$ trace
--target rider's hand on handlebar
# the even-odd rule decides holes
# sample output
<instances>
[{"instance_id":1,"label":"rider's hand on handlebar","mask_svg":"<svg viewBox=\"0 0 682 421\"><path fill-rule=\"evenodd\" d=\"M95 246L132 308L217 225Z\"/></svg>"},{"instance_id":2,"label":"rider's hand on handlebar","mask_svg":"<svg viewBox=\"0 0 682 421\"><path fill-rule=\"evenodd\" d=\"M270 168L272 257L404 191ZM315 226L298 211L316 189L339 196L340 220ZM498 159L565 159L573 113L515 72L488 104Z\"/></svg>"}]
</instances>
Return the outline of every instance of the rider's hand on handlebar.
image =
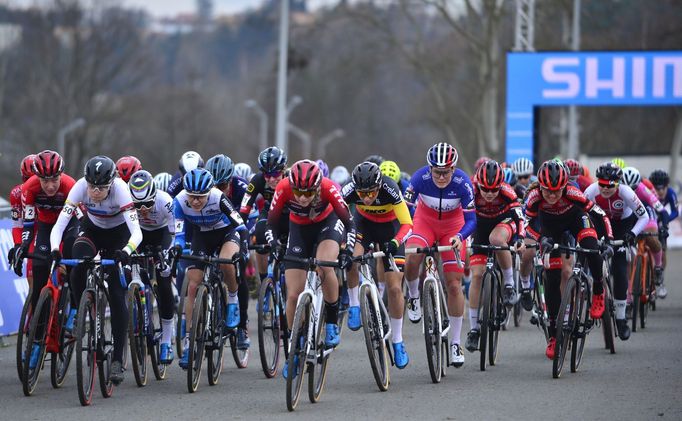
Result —
<instances>
[{"instance_id":1,"label":"rider's hand on handlebar","mask_svg":"<svg viewBox=\"0 0 682 421\"><path fill-rule=\"evenodd\" d=\"M514 245L515 252L520 254L524 252L526 248L525 243L522 239L517 239Z\"/></svg>"},{"instance_id":2,"label":"rider's hand on handlebar","mask_svg":"<svg viewBox=\"0 0 682 421\"><path fill-rule=\"evenodd\" d=\"M351 267L352 263L352 251L348 249L342 249L340 252L338 257L340 269L345 270Z\"/></svg>"},{"instance_id":3,"label":"rider's hand on handlebar","mask_svg":"<svg viewBox=\"0 0 682 421\"><path fill-rule=\"evenodd\" d=\"M456 235L450 239L451 243L451 244L458 253L462 246L462 240L461 236L457 235Z\"/></svg>"},{"instance_id":4,"label":"rider's hand on handlebar","mask_svg":"<svg viewBox=\"0 0 682 421\"><path fill-rule=\"evenodd\" d=\"M18 244L9 249L7 257L9 266L12 267L14 264L15 257L17 248L18 248L21 246Z\"/></svg>"},{"instance_id":5,"label":"rider's hand on handlebar","mask_svg":"<svg viewBox=\"0 0 682 421\"><path fill-rule=\"evenodd\" d=\"M384 250L387 255L391 255L393 256L397 254L400 245L398 241L396 239L392 239L391 241L384 243Z\"/></svg>"},{"instance_id":6,"label":"rider's hand on handlebar","mask_svg":"<svg viewBox=\"0 0 682 421\"><path fill-rule=\"evenodd\" d=\"M553 250L554 246L554 242L552 238L546 237L542 237L540 242L541 248L542 255L550 253Z\"/></svg>"},{"instance_id":7,"label":"rider's hand on handlebar","mask_svg":"<svg viewBox=\"0 0 682 421\"><path fill-rule=\"evenodd\" d=\"M130 260L130 256L123 250L116 250L114 254L114 260L124 266L128 265Z\"/></svg>"},{"instance_id":8,"label":"rider's hand on handlebar","mask_svg":"<svg viewBox=\"0 0 682 421\"><path fill-rule=\"evenodd\" d=\"M623 236L623 241L625 245L629 246L633 246L636 242L636 235L631 231L627 231Z\"/></svg>"},{"instance_id":9,"label":"rider's hand on handlebar","mask_svg":"<svg viewBox=\"0 0 682 421\"><path fill-rule=\"evenodd\" d=\"M62 258L62 255L59 249L56 249L51 251L51 256L52 260L56 265L59 264Z\"/></svg>"}]
</instances>

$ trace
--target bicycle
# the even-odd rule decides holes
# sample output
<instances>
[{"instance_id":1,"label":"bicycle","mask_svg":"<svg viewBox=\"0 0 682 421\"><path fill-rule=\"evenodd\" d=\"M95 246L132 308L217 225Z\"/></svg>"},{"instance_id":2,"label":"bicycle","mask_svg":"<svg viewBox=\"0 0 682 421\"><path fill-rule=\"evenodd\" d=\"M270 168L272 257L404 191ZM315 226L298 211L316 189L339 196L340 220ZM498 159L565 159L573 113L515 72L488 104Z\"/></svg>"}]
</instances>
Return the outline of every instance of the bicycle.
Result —
<instances>
[{"instance_id":1,"label":"bicycle","mask_svg":"<svg viewBox=\"0 0 682 421\"><path fill-rule=\"evenodd\" d=\"M480 360L480 370L485 372L487 363L494 367L496 362L498 345L499 333L507 320L508 312L507 307L505 306L502 294L504 288L502 282L497 265L495 255L495 251L510 250L510 246L480 245L472 244L471 249L485 250L487 254L486 269L482 277L479 297L478 317L480 328L480 338L479 342Z\"/></svg>"},{"instance_id":2,"label":"bicycle","mask_svg":"<svg viewBox=\"0 0 682 421\"><path fill-rule=\"evenodd\" d=\"M283 260L303 264L307 267L306 284L298 298L290 337L288 361L288 375L286 381L286 402L288 411L294 411L299 401L304 369L307 365L308 379L308 393L311 404L319 401L325 383L329 356L334 348L327 349L325 345L325 323L326 317L321 286L321 281L316 271L316 267L339 267L338 262L322 261L315 258L300 258L292 256L284 256Z\"/></svg>"},{"instance_id":3,"label":"bicycle","mask_svg":"<svg viewBox=\"0 0 682 421\"><path fill-rule=\"evenodd\" d=\"M47 353L51 354L51 383L54 389L63 385L71 360L76 340L67 331L67 320L71 312L71 294L68 281L65 276L59 276L59 267L52 263L50 271L50 276L47 283L41 290L34 313L29 325L23 356L22 388L25 396L31 396L35 390L42 367ZM30 360L37 345L39 352L36 366L31 367ZM26 258L46 260L43 256L28 254Z\"/></svg>"},{"instance_id":4,"label":"bicycle","mask_svg":"<svg viewBox=\"0 0 682 421\"><path fill-rule=\"evenodd\" d=\"M617 330L615 312L615 305L613 293L613 277L611 273L611 262L612 256L606 256L603 261L604 295L605 310L601 320L602 330L605 343L605 349L609 350L611 354L615 354L615 338L617 334ZM609 241L609 245L613 247L618 247L624 245L622 240Z\"/></svg>"},{"instance_id":5,"label":"bicycle","mask_svg":"<svg viewBox=\"0 0 682 421\"><path fill-rule=\"evenodd\" d=\"M108 259L102 259L99 255L93 258L75 259L62 259L59 263L69 266L75 266L83 264L87 266L86 279L86 287L80 300L76 325L76 360L78 392L79 399L82 406L87 406L91 404L95 377L95 370L98 370L100 390L104 398L110 397L113 392L113 383L110 378L114 344L110 318L107 317L107 308L110 300L104 270L106 266L118 265L119 279L123 288L127 288L127 283L121 265L114 260Z\"/></svg>"},{"instance_id":6,"label":"bicycle","mask_svg":"<svg viewBox=\"0 0 682 421\"><path fill-rule=\"evenodd\" d=\"M636 248L636 252L631 263L629 281L629 289L632 300L632 332L636 332L638 317L641 327L645 329L649 306L655 306L655 302L654 261L653 254L646 243L645 237L658 237L658 233L652 232L639 233Z\"/></svg>"},{"instance_id":7,"label":"bicycle","mask_svg":"<svg viewBox=\"0 0 682 421\"><path fill-rule=\"evenodd\" d=\"M182 341L186 333L186 329L184 309L185 300L187 293L188 280L183 278L182 283L178 292L178 301L176 319L176 326L175 330L176 342L176 354L180 356L182 355L183 351ZM187 246L182 251L183 255L190 254L191 250ZM178 280L176 276L176 286ZM186 270L184 273L186 278Z\"/></svg>"},{"instance_id":8,"label":"bicycle","mask_svg":"<svg viewBox=\"0 0 682 421\"><path fill-rule=\"evenodd\" d=\"M362 282L359 289L359 296L363 331L371 368L376 383L380 391L386 391L390 382L389 366L394 364L394 359L389 341L392 331L390 323L390 317L383 300L379 294L370 263L385 256L385 252L370 252L363 255L354 257L353 261L359 263ZM389 263L395 272L399 271L393 257L389 255Z\"/></svg>"},{"instance_id":9,"label":"bicycle","mask_svg":"<svg viewBox=\"0 0 682 421\"><path fill-rule=\"evenodd\" d=\"M224 346L227 338L230 343L235 361L245 367L248 360L248 350L237 350L236 343L236 329L227 329L225 322L225 314L227 303L228 291L222 279L222 272L217 265L224 264L233 264L239 274L239 260L227 259L209 256L179 255L178 259L207 263L202 282L197 288L192 315L192 322L190 328L188 364L187 371L187 385L189 393L194 393L197 389L202 369L205 350L207 351L208 369L207 373L209 385L213 386L217 384L222 370Z\"/></svg>"},{"instance_id":10,"label":"bicycle","mask_svg":"<svg viewBox=\"0 0 682 421\"><path fill-rule=\"evenodd\" d=\"M154 260L160 262L164 260L160 250L154 253L148 247L144 254L132 254L131 259L131 281L128 286L127 299L129 316L128 327L128 335L132 365L136 384L140 387L147 385L147 356L150 357L153 372L157 380L163 380L166 375L166 365L160 363L160 346L162 331L160 317L154 309L158 294L156 284L151 282L150 271L154 272Z\"/></svg>"},{"instance_id":11,"label":"bicycle","mask_svg":"<svg viewBox=\"0 0 682 421\"><path fill-rule=\"evenodd\" d=\"M425 254L424 265L426 276L423 282L421 298L422 314L422 326L425 339L428 366L432 382L438 384L446 373L447 367L450 363L448 340L448 333L450 329L445 294L441 284L438 266L434 255L441 252L453 250L453 246L434 246L422 248L410 248L405 250L405 254ZM461 265L459 254L455 252L457 264Z\"/></svg>"},{"instance_id":12,"label":"bicycle","mask_svg":"<svg viewBox=\"0 0 682 421\"><path fill-rule=\"evenodd\" d=\"M555 243L553 249L565 252L578 254L572 273L562 294L562 298L557 317L556 342L555 355L553 361L552 374L554 378L559 378L562 372L564 361L570 345L571 351L571 372L576 372L582 360L586 337L596 324L590 317L590 310L592 298L592 278L583 269L585 254L601 254L600 249L586 249L579 246L568 246Z\"/></svg>"},{"instance_id":13,"label":"bicycle","mask_svg":"<svg viewBox=\"0 0 682 421\"><path fill-rule=\"evenodd\" d=\"M266 378L272 378L276 375L279 364L280 352L280 340L286 358L288 358L289 347L288 343L289 333L286 314L286 286L284 274L284 262L276 260L271 253L268 263L267 277L261 283L259 288L257 305L259 350L261 365ZM270 250L269 244L249 246L249 250L255 250L259 252L266 252Z\"/></svg>"},{"instance_id":14,"label":"bicycle","mask_svg":"<svg viewBox=\"0 0 682 421\"><path fill-rule=\"evenodd\" d=\"M548 330L549 320L544 293L544 289L545 277L541 254L539 252L541 245L537 244L526 244L526 248L535 248L539 251L535 255L530 278L532 283L533 295L533 306L531 313L530 323L536 326L543 333L546 343L551 339Z\"/></svg>"}]
</instances>

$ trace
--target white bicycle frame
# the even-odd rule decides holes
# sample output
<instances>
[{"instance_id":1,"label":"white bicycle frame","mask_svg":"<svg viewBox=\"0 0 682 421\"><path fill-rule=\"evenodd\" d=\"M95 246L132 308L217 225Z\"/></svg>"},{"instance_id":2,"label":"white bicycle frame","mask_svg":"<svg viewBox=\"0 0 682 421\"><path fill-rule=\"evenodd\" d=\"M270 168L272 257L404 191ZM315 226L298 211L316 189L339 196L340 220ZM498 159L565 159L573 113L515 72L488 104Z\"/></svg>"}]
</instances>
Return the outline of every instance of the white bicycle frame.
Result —
<instances>
[{"instance_id":1,"label":"white bicycle frame","mask_svg":"<svg viewBox=\"0 0 682 421\"><path fill-rule=\"evenodd\" d=\"M368 261L365 262L361 264L359 269L361 282L360 288L359 290L362 297L364 293L364 289L369 289L370 293L370 296L376 312L375 316L379 323L380 334L384 341L386 341L392 333L390 323L387 324L388 328L387 331L384 331L384 321L390 317L382 299L380 299L377 286L372 274L371 268ZM394 271L399 272L393 256L389 256L389 264ZM375 259L379 259L385 256L385 252L374 252L371 256Z\"/></svg>"},{"instance_id":2,"label":"white bicycle frame","mask_svg":"<svg viewBox=\"0 0 682 421\"><path fill-rule=\"evenodd\" d=\"M298 297L296 307L297 309L304 296L310 296L312 305L311 319L308 328L305 347L306 361L315 364L317 359L316 346L316 337L321 313L323 306L323 296L320 278L315 270L309 270L306 277L306 281L304 289ZM333 350L333 348L323 350L323 357L328 356ZM291 351L292 342L290 341L289 346Z\"/></svg>"}]
</instances>

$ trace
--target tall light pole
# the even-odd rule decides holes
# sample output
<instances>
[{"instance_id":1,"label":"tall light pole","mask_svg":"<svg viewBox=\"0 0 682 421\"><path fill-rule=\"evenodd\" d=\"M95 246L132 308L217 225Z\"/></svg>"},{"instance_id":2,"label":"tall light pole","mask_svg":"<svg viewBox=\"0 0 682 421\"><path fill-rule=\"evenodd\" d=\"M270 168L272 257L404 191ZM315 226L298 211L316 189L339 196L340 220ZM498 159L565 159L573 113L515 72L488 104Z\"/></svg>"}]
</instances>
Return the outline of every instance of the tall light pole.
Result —
<instances>
[{"instance_id":1,"label":"tall light pole","mask_svg":"<svg viewBox=\"0 0 682 421\"><path fill-rule=\"evenodd\" d=\"M311 154L312 144L311 135L300 128L288 122L288 130L299 138L303 143L303 155L305 159L311 159Z\"/></svg>"},{"instance_id":2,"label":"tall light pole","mask_svg":"<svg viewBox=\"0 0 682 421\"><path fill-rule=\"evenodd\" d=\"M579 150L579 118L576 106L573 105L569 107L568 114L568 135L567 158L576 159L578 158ZM580 20L581 0L573 0L573 7L572 31L571 42L571 46L572 50L576 51L580 49Z\"/></svg>"},{"instance_id":3,"label":"tall light pole","mask_svg":"<svg viewBox=\"0 0 682 421\"><path fill-rule=\"evenodd\" d=\"M286 108L285 119L287 126L289 125L290 115L296 107L303 103L303 99L297 95L291 98L288 103ZM288 134L289 130L287 130L284 135L284 143L288 149ZM287 149L282 149L285 150Z\"/></svg>"},{"instance_id":4,"label":"tall light pole","mask_svg":"<svg viewBox=\"0 0 682 421\"><path fill-rule=\"evenodd\" d=\"M63 158L65 154L65 139L67 134L72 131L79 129L85 125L85 120L82 118L76 118L69 123L58 131L57 138L58 152Z\"/></svg>"},{"instance_id":5,"label":"tall light pole","mask_svg":"<svg viewBox=\"0 0 682 421\"><path fill-rule=\"evenodd\" d=\"M279 54L278 66L277 111L276 146L283 150L287 150L286 139L287 123L286 114L286 99L287 95L286 91L287 71L288 47L289 17L289 0L280 0L281 6L280 19Z\"/></svg>"},{"instance_id":6,"label":"tall light pole","mask_svg":"<svg viewBox=\"0 0 682 421\"><path fill-rule=\"evenodd\" d=\"M250 109L254 111L259 117L260 130L260 138L259 142L260 146L260 150L265 150L268 146L268 128L269 122L267 113L259 105L254 99L250 99L244 102L245 107Z\"/></svg>"},{"instance_id":7,"label":"tall light pole","mask_svg":"<svg viewBox=\"0 0 682 421\"><path fill-rule=\"evenodd\" d=\"M322 137L317 141L317 155L318 159L324 159L326 153L326 149L327 145L336 139L340 138L345 136L345 132L341 129L337 129L328 133Z\"/></svg>"}]
</instances>

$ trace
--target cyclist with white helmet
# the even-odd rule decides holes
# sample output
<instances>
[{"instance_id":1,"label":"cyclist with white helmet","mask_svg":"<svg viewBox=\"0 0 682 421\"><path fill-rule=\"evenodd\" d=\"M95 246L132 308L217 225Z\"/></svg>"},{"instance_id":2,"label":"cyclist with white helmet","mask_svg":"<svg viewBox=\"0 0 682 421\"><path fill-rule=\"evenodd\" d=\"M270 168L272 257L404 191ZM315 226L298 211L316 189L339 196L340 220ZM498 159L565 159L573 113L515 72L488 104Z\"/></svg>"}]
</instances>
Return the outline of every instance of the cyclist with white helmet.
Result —
<instances>
[{"instance_id":1,"label":"cyclist with white helmet","mask_svg":"<svg viewBox=\"0 0 682 421\"><path fill-rule=\"evenodd\" d=\"M179 161L179 170L173 177L169 183L169 186L167 192L174 198L183 188L183 176L190 171L196 168L204 167L204 161L198 153L194 151L186 151L181 157Z\"/></svg>"},{"instance_id":2,"label":"cyclist with white helmet","mask_svg":"<svg viewBox=\"0 0 682 421\"><path fill-rule=\"evenodd\" d=\"M512 163L511 168L516 176L517 185L513 187L519 198L523 197L527 188L529 187L531 183L537 181L537 179L534 174L534 166L531 160L522 156Z\"/></svg>"},{"instance_id":3,"label":"cyclist with white helmet","mask_svg":"<svg viewBox=\"0 0 682 421\"><path fill-rule=\"evenodd\" d=\"M170 173L166 172L161 172L154 176L154 183L157 189L166 192L168 192L169 185L171 180L172 180L172 176Z\"/></svg>"},{"instance_id":4,"label":"cyclist with white helmet","mask_svg":"<svg viewBox=\"0 0 682 421\"><path fill-rule=\"evenodd\" d=\"M330 177L331 180L342 187L350 181L350 174L347 168L343 166L335 166L331 172Z\"/></svg>"},{"instance_id":5,"label":"cyclist with white helmet","mask_svg":"<svg viewBox=\"0 0 682 421\"><path fill-rule=\"evenodd\" d=\"M254 174L250 165L246 163L242 162L235 164L234 169L234 174L246 180L246 181L250 181L251 178Z\"/></svg>"}]
</instances>

